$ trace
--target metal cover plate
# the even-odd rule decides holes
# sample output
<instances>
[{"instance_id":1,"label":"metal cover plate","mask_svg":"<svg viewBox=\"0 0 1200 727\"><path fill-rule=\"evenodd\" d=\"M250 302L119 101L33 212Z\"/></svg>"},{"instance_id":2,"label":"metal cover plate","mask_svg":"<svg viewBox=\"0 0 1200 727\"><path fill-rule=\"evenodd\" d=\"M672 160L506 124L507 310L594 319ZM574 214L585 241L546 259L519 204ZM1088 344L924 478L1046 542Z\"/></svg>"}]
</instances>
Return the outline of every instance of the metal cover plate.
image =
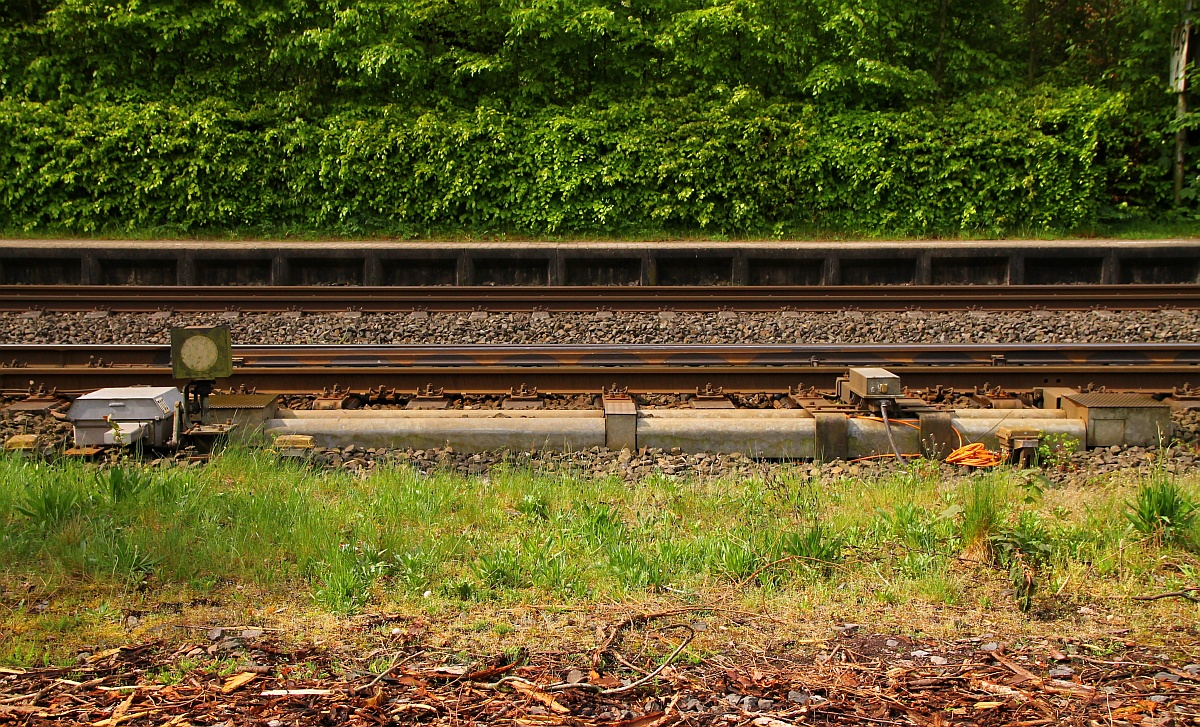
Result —
<instances>
[{"instance_id":1,"label":"metal cover plate","mask_svg":"<svg viewBox=\"0 0 1200 727\"><path fill-rule=\"evenodd\" d=\"M1169 408L1169 404L1158 401L1147 395L1128 393L1078 393L1066 395L1063 398L1079 406L1090 408Z\"/></svg>"},{"instance_id":2,"label":"metal cover plate","mask_svg":"<svg viewBox=\"0 0 1200 727\"><path fill-rule=\"evenodd\" d=\"M208 397L207 409L249 409L266 408L277 400L277 395L271 394L213 394Z\"/></svg>"},{"instance_id":3,"label":"metal cover plate","mask_svg":"<svg viewBox=\"0 0 1200 727\"><path fill-rule=\"evenodd\" d=\"M9 412L20 412L42 414L46 414L60 402L55 399L48 400L44 399L31 399L15 402L5 407L2 411Z\"/></svg>"}]
</instances>

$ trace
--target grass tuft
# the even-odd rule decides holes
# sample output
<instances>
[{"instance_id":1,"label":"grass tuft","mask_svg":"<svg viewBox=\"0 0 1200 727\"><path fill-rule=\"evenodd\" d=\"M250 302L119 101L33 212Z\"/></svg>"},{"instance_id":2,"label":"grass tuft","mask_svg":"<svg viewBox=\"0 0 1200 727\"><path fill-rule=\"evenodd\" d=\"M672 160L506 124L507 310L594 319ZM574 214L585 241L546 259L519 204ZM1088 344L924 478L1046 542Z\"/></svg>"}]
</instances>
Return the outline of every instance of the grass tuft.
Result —
<instances>
[{"instance_id":1,"label":"grass tuft","mask_svg":"<svg viewBox=\"0 0 1200 727\"><path fill-rule=\"evenodd\" d=\"M1176 544L1184 541L1191 533L1197 522L1197 505L1187 498L1175 480L1156 476L1152 481L1139 488L1134 499L1127 503L1126 517L1135 530L1156 544Z\"/></svg>"}]
</instances>

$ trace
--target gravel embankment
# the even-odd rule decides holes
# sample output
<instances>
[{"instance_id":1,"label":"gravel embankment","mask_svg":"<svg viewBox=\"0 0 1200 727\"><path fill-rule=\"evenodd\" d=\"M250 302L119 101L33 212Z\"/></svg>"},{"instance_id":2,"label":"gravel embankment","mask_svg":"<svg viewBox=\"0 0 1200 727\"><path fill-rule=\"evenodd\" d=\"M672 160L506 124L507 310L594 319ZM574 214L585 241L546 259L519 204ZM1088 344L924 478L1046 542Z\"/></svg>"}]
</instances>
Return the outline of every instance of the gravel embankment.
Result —
<instances>
[{"instance_id":1,"label":"gravel embankment","mask_svg":"<svg viewBox=\"0 0 1200 727\"><path fill-rule=\"evenodd\" d=\"M163 318L148 314L116 314L92 319L81 313L48 313L34 319L12 313L0 314L0 343L168 343L170 329L176 326L230 324L235 342L247 344L359 344L612 343L635 344L674 343L734 344L739 343L877 343L1192 342L1200 340L1200 311L1168 309L1160 311L981 312L977 311L872 313L845 311L833 313L791 312L721 314L680 312L665 318L655 313L617 313L608 318L586 313L556 313L542 318L526 313L493 314L482 320L470 320L469 314L435 313L419 319L407 314L319 315L249 314L231 318L216 314L178 314Z\"/></svg>"}]
</instances>

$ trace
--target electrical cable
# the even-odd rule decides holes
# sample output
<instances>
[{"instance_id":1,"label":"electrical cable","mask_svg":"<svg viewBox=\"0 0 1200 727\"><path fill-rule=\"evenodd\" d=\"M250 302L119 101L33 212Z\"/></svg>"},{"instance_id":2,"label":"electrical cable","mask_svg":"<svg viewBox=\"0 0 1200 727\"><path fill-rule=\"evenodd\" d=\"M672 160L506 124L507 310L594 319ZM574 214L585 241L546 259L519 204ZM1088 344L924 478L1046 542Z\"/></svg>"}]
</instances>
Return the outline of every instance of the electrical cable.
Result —
<instances>
[{"instance_id":1,"label":"electrical cable","mask_svg":"<svg viewBox=\"0 0 1200 727\"><path fill-rule=\"evenodd\" d=\"M896 459L901 463L907 463L903 455L901 454L892 434L890 421L888 415L888 409L891 402L885 399L880 405L880 409L888 442L891 447Z\"/></svg>"},{"instance_id":2,"label":"electrical cable","mask_svg":"<svg viewBox=\"0 0 1200 727\"><path fill-rule=\"evenodd\" d=\"M998 453L987 450L984 444L980 442L976 442L958 448L949 454L945 461L950 464L954 464L977 468L993 467L1003 463L1004 458Z\"/></svg>"}]
</instances>

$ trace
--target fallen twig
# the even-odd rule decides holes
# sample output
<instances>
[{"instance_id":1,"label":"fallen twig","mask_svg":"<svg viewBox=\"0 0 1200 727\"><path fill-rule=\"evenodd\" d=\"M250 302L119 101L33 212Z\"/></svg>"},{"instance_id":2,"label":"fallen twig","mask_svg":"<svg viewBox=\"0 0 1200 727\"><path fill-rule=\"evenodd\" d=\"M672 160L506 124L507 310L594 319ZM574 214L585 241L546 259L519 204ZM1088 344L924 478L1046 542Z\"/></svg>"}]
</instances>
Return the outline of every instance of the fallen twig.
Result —
<instances>
[{"instance_id":1,"label":"fallen twig","mask_svg":"<svg viewBox=\"0 0 1200 727\"><path fill-rule=\"evenodd\" d=\"M1155 601L1167 598L1182 598L1195 603L1200 603L1200 599L1190 594L1200 592L1200 587L1191 587L1173 591L1151 595L1133 596L1131 600L1142 601Z\"/></svg>"}]
</instances>

